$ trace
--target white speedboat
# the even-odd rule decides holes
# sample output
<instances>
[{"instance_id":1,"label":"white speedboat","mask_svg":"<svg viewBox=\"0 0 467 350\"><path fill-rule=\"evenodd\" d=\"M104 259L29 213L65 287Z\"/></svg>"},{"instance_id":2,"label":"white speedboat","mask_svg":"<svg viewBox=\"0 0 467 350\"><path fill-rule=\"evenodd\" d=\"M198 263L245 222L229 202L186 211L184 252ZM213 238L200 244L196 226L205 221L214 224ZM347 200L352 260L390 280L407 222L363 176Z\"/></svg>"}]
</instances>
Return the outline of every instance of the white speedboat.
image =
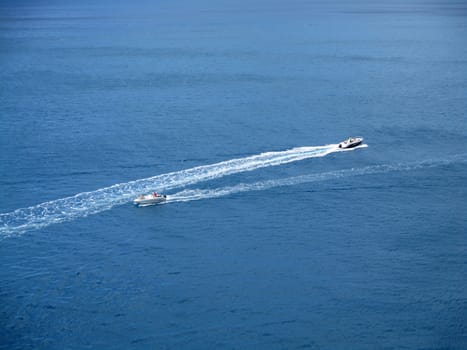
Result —
<instances>
[{"instance_id":1,"label":"white speedboat","mask_svg":"<svg viewBox=\"0 0 467 350\"><path fill-rule=\"evenodd\" d=\"M158 204L166 201L167 200L167 196L153 192L155 193L145 195L141 195L135 199L133 201L134 204L138 206L146 206Z\"/></svg>"},{"instance_id":2,"label":"white speedboat","mask_svg":"<svg viewBox=\"0 0 467 350\"><path fill-rule=\"evenodd\" d=\"M361 137L350 137L350 138L346 140L339 143L339 148L346 149L355 147L359 145L363 142L363 138Z\"/></svg>"}]
</instances>

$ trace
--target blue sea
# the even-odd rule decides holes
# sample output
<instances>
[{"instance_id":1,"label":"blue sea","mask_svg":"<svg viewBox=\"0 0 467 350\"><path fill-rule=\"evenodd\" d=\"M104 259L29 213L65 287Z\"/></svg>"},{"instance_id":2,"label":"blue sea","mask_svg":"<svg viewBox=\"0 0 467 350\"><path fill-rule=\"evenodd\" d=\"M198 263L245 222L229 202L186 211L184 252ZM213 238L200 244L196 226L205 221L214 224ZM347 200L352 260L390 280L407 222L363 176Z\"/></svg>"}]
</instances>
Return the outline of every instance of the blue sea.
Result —
<instances>
[{"instance_id":1,"label":"blue sea","mask_svg":"<svg viewBox=\"0 0 467 350\"><path fill-rule=\"evenodd\" d=\"M304 1L253 0L95 1L4 1L0 5L0 349L409 349L438 350L467 349L467 2L454 0ZM169 195L164 204L139 208L131 204L134 197L155 191ZM364 145L345 152L336 145L350 136L364 136Z\"/></svg>"}]
</instances>

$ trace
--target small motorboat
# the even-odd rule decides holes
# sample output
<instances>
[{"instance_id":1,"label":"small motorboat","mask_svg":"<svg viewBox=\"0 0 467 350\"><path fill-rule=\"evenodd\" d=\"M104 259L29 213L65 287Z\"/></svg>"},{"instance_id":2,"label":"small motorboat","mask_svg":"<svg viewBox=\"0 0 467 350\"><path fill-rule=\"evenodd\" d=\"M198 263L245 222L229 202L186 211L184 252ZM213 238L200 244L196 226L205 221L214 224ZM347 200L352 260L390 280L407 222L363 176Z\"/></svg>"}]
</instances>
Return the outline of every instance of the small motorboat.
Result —
<instances>
[{"instance_id":1,"label":"small motorboat","mask_svg":"<svg viewBox=\"0 0 467 350\"><path fill-rule=\"evenodd\" d=\"M346 149L355 147L359 145L363 142L363 138L361 137L349 137L348 139L339 143L339 148Z\"/></svg>"},{"instance_id":2,"label":"small motorboat","mask_svg":"<svg viewBox=\"0 0 467 350\"><path fill-rule=\"evenodd\" d=\"M138 206L146 206L158 204L166 201L167 200L167 196L153 192L152 194L142 195L133 200L133 203Z\"/></svg>"}]
</instances>

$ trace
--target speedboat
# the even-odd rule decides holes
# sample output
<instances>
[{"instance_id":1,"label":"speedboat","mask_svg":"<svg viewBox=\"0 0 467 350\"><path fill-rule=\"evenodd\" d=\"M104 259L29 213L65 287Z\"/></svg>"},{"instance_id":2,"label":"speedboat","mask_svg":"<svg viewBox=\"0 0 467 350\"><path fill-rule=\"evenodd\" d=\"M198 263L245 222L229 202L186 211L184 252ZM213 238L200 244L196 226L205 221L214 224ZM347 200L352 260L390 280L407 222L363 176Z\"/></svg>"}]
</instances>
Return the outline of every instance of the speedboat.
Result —
<instances>
[{"instance_id":1,"label":"speedboat","mask_svg":"<svg viewBox=\"0 0 467 350\"><path fill-rule=\"evenodd\" d=\"M346 149L355 147L359 145L363 142L363 138L361 137L349 137L348 139L339 143L339 148Z\"/></svg>"},{"instance_id":2,"label":"speedboat","mask_svg":"<svg viewBox=\"0 0 467 350\"><path fill-rule=\"evenodd\" d=\"M146 206L158 204L166 201L167 200L167 196L153 192L153 193L145 195L141 195L135 199L133 201L134 204L138 206Z\"/></svg>"}]
</instances>

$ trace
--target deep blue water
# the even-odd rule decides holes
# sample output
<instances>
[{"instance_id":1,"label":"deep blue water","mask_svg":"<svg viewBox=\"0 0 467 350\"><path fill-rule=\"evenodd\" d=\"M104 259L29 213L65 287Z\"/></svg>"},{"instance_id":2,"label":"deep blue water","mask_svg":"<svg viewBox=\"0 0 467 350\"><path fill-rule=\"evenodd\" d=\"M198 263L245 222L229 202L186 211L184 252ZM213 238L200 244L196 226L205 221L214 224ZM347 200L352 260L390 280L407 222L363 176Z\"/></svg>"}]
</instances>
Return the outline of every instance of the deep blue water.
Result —
<instances>
[{"instance_id":1,"label":"deep blue water","mask_svg":"<svg viewBox=\"0 0 467 350\"><path fill-rule=\"evenodd\" d=\"M0 6L0 214L0 349L467 349L466 223L467 219L467 4L461 1L314 1L203 1L139 2L5 1ZM134 196L156 189L170 195L166 205L137 208L130 203ZM338 153L333 145L351 135L363 135L368 147Z\"/></svg>"}]
</instances>

